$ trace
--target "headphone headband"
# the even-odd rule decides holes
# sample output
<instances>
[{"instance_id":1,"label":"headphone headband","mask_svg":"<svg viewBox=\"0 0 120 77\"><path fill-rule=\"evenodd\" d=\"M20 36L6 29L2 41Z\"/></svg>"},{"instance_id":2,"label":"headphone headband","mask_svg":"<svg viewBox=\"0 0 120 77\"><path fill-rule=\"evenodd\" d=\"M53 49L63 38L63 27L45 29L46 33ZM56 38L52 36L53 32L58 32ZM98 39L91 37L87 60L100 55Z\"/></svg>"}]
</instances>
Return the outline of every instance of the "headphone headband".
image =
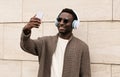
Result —
<instances>
[{"instance_id":1,"label":"headphone headband","mask_svg":"<svg viewBox=\"0 0 120 77\"><path fill-rule=\"evenodd\" d=\"M77 29L79 25L79 19L78 15L74 10L67 8L66 8L62 10L58 16L59 18L59 16L62 12L66 12L72 14L73 18L74 16L74 21L72 23L72 27L75 29ZM58 25L58 21L56 19L55 24L57 27Z\"/></svg>"}]
</instances>

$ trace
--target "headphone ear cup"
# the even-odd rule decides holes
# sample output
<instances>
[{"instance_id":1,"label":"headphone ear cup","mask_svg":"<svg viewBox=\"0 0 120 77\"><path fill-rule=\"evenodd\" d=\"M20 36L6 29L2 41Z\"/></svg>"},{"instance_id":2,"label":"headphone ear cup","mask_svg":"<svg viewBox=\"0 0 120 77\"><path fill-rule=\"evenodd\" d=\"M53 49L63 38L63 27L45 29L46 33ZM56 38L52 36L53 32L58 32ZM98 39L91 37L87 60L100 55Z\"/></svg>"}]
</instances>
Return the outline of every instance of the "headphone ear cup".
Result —
<instances>
[{"instance_id":1,"label":"headphone ear cup","mask_svg":"<svg viewBox=\"0 0 120 77\"><path fill-rule=\"evenodd\" d=\"M59 21L55 20L55 26L58 27L58 22Z\"/></svg>"},{"instance_id":2,"label":"headphone ear cup","mask_svg":"<svg viewBox=\"0 0 120 77\"><path fill-rule=\"evenodd\" d=\"M74 29L76 29L79 25L79 21L78 20L74 20L72 23L73 30Z\"/></svg>"}]
</instances>

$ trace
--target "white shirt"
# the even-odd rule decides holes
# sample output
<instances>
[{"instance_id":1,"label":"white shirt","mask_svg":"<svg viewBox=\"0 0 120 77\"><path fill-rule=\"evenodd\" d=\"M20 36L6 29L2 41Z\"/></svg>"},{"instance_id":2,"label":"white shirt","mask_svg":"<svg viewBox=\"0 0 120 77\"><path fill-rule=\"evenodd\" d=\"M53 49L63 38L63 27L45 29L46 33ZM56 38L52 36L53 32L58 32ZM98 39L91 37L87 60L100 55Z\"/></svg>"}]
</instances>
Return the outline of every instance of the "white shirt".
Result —
<instances>
[{"instance_id":1,"label":"white shirt","mask_svg":"<svg viewBox=\"0 0 120 77\"><path fill-rule=\"evenodd\" d=\"M69 40L66 40L59 37L58 39L57 46L55 52L52 57L51 71L51 77L62 77L63 66L64 56L66 47Z\"/></svg>"}]
</instances>

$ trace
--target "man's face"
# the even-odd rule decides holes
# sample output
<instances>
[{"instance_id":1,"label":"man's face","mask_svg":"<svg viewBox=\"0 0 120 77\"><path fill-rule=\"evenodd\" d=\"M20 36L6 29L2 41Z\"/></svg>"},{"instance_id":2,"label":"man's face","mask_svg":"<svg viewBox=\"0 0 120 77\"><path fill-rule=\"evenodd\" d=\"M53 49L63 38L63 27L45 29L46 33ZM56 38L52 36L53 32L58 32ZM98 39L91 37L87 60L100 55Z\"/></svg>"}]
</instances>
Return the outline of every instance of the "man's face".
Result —
<instances>
[{"instance_id":1,"label":"man's face","mask_svg":"<svg viewBox=\"0 0 120 77\"><path fill-rule=\"evenodd\" d=\"M64 12L62 12L57 19L58 23L58 29L59 33L63 34L67 34L72 33L72 29L74 29L72 27L73 17L70 13Z\"/></svg>"}]
</instances>

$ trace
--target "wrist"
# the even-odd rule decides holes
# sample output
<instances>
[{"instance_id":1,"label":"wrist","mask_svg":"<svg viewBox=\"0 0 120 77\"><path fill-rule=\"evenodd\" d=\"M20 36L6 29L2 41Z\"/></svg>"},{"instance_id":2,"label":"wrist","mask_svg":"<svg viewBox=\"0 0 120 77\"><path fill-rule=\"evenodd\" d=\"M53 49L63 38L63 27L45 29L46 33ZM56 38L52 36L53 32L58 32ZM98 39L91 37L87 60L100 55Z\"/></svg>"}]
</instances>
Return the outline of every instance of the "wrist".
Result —
<instances>
[{"instance_id":1,"label":"wrist","mask_svg":"<svg viewBox=\"0 0 120 77\"><path fill-rule=\"evenodd\" d=\"M29 29L23 28L23 33L24 31L25 35L27 35L31 33L31 29Z\"/></svg>"}]
</instances>

